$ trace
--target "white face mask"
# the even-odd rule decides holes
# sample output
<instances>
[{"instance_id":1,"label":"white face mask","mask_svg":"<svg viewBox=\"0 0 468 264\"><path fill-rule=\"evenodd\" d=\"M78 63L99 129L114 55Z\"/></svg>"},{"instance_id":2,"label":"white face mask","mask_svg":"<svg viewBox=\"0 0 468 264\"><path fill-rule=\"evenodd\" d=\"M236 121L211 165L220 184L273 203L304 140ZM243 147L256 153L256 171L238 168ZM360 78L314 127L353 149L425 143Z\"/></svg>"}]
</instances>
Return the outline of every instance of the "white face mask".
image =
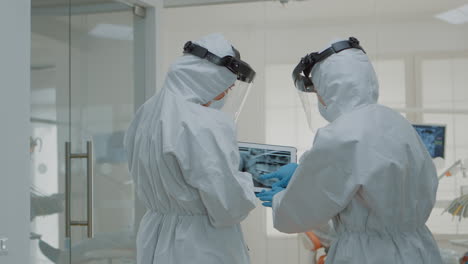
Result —
<instances>
[{"instance_id":1,"label":"white face mask","mask_svg":"<svg viewBox=\"0 0 468 264\"><path fill-rule=\"evenodd\" d=\"M210 103L209 107L214 109L221 110L225 103L225 97L223 97L223 98L219 100L215 100L211 101L211 105Z\"/></svg>"},{"instance_id":2,"label":"white face mask","mask_svg":"<svg viewBox=\"0 0 468 264\"><path fill-rule=\"evenodd\" d=\"M331 122L330 120L329 113L327 111L327 107L322 104L323 103L318 102L319 111L322 117L328 121Z\"/></svg>"},{"instance_id":3,"label":"white face mask","mask_svg":"<svg viewBox=\"0 0 468 264\"><path fill-rule=\"evenodd\" d=\"M319 111L323 118L327 120L328 122L332 122L338 118L342 113L340 112L339 108L335 107L326 106L322 105L319 101L318 106L319 104Z\"/></svg>"}]
</instances>

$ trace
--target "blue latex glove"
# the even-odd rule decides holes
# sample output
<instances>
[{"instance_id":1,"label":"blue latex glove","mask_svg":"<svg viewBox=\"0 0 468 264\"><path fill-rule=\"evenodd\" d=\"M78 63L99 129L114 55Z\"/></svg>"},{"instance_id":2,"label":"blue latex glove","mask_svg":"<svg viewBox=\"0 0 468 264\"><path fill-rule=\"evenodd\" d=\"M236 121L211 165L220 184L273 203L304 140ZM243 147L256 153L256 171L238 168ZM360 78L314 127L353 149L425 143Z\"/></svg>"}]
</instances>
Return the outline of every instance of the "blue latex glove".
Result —
<instances>
[{"instance_id":1,"label":"blue latex glove","mask_svg":"<svg viewBox=\"0 0 468 264\"><path fill-rule=\"evenodd\" d=\"M257 197L262 201L263 201L262 205L266 207L272 207L273 197L278 193L281 191L285 190L284 188L280 187L275 187L277 188L273 188L271 191L267 191L263 190L262 192L256 194Z\"/></svg>"},{"instance_id":2,"label":"blue latex glove","mask_svg":"<svg viewBox=\"0 0 468 264\"><path fill-rule=\"evenodd\" d=\"M294 163L290 163L281 167L276 171L272 173L266 174L260 177L259 179L262 180L277 178L279 181L273 184L272 186L273 188L278 187L286 188L291 178L295 171L298 166L298 164Z\"/></svg>"}]
</instances>

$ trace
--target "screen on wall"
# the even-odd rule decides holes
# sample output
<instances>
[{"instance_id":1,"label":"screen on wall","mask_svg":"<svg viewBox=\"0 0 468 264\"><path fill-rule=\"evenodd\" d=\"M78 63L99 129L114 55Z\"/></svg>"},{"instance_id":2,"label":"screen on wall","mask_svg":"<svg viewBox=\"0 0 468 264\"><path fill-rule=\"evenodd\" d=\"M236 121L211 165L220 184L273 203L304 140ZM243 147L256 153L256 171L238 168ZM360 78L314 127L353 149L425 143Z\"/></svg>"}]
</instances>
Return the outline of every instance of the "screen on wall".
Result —
<instances>
[{"instance_id":1,"label":"screen on wall","mask_svg":"<svg viewBox=\"0 0 468 264\"><path fill-rule=\"evenodd\" d=\"M445 133L446 127L442 125L428 125L412 124L421 138L432 158L440 157L445 158L444 154L445 150Z\"/></svg>"}]
</instances>

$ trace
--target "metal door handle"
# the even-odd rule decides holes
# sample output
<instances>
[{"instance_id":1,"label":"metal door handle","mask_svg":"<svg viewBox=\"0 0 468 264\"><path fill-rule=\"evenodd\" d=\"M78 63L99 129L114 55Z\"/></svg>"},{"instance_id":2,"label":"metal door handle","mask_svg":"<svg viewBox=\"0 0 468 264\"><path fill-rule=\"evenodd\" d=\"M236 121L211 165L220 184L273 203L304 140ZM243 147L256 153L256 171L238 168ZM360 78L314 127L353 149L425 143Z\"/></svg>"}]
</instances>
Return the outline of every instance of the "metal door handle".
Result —
<instances>
[{"instance_id":1,"label":"metal door handle","mask_svg":"<svg viewBox=\"0 0 468 264\"><path fill-rule=\"evenodd\" d=\"M66 141L65 146L65 194L65 229L66 237L70 239L71 233L71 226L87 226L87 234L88 238L92 238L94 236L93 223L93 177L94 179L93 170L93 159L92 142L87 140L87 153L71 154L71 143ZM71 220L71 163L72 159L87 159L87 221L75 221Z\"/></svg>"}]
</instances>

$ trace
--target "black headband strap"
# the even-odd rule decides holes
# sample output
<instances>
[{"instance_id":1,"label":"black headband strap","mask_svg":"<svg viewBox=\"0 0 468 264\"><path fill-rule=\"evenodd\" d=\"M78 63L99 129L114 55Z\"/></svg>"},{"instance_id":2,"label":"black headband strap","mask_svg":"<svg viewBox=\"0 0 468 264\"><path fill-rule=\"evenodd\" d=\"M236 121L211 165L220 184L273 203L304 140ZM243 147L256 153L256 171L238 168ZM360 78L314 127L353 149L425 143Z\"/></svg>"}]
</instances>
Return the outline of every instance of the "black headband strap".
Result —
<instances>
[{"instance_id":1,"label":"black headband strap","mask_svg":"<svg viewBox=\"0 0 468 264\"><path fill-rule=\"evenodd\" d=\"M332 44L331 47L328 48L322 52L321 53L315 52L308 55L305 57L308 57L308 65L304 68L303 72L305 76L309 76L310 73L314 65L319 62L324 60L333 54L341 52L341 51L354 48L359 49L366 53L362 47L360 46L359 41L355 38L350 36L349 40L340 41Z\"/></svg>"},{"instance_id":2,"label":"black headband strap","mask_svg":"<svg viewBox=\"0 0 468 264\"><path fill-rule=\"evenodd\" d=\"M214 64L222 66L223 64L221 58L220 58L203 47L195 44L190 41L184 45L184 53L189 53L196 56L209 61Z\"/></svg>"},{"instance_id":3,"label":"black headband strap","mask_svg":"<svg viewBox=\"0 0 468 264\"><path fill-rule=\"evenodd\" d=\"M241 81L251 83L255 77L255 71L245 62L240 59L240 54L238 50L231 46L234 54L234 56L230 56L230 55L222 57L222 58L212 53L207 49L190 41L188 41L184 46L184 54L190 54L206 60L216 65L225 67L233 73L237 75L237 79Z\"/></svg>"}]
</instances>

